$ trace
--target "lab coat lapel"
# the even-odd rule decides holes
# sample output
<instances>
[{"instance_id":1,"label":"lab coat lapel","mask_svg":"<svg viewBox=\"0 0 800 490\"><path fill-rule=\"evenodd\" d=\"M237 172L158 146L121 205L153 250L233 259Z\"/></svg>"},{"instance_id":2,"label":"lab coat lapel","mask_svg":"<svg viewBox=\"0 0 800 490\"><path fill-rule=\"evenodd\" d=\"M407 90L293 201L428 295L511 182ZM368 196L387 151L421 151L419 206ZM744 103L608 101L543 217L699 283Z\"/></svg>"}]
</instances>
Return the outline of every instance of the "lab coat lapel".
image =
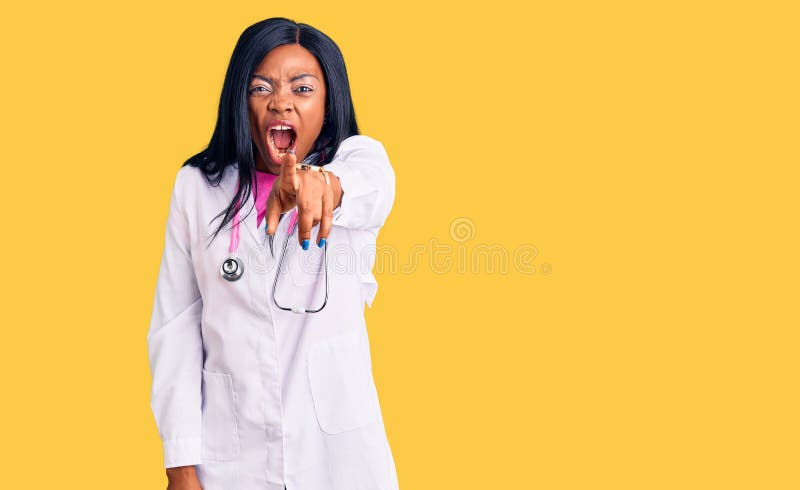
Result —
<instances>
[{"instance_id":1,"label":"lab coat lapel","mask_svg":"<svg viewBox=\"0 0 800 490\"><path fill-rule=\"evenodd\" d=\"M254 205L254 197L251 187L251 193L243 208L243 212L246 213L251 210L242 223L242 224L247 230L256 245L263 245L264 241L258 238L260 235L258 230L257 217L258 212ZM266 231L261 238L266 239Z\"/></svg>"}]
</instances>

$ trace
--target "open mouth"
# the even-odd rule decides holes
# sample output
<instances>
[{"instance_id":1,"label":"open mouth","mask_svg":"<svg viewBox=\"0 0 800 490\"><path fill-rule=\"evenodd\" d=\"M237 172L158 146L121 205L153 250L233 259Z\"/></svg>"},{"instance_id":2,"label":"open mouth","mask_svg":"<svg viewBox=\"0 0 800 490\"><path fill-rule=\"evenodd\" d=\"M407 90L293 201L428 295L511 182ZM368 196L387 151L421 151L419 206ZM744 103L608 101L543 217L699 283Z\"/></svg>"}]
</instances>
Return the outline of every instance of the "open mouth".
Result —
<instances>
[{"instance_id":1,"label":"open mouth","mask_svg":"<svg viewBox=\"0 0 800 490\"><path fill-rule=\"evenodd\" d=\"M295 149L295 145L297 137L295 130L291 126L277 124L268 129L267 134L267 139L270 155L275 163L281 163L282 158L290 148Z\"/></svg>"}]
</instances>

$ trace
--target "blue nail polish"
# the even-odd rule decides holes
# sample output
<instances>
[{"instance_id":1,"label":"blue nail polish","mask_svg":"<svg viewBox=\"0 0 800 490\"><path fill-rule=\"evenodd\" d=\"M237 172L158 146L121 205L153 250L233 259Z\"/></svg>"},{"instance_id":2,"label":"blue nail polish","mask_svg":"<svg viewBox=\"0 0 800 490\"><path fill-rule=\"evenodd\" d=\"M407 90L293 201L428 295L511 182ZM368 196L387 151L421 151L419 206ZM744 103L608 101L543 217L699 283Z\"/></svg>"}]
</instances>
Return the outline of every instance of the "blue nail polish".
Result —
<instances>
[{"instance_id":1,"label":"blue nail polish","mask_svg":"<svg viewBox=\"0 0 800 490\"><path fill-rule=\"evenodd\" d=\"M303 250L308 250L309 246L309 241L310 240L307 239L303 240L302 245Z\"/></svg>"},{"instance_id":2,"label":"blue nail polish","mask_svg":"<svg viewBox=\"0 0 800 490\"><path fill-rule=\"evenodd\" d=\"M325 245L326 241L326 239L325 238L321 238L318 244L318 247L321 248Z\"/></svg>"}]
</instances>

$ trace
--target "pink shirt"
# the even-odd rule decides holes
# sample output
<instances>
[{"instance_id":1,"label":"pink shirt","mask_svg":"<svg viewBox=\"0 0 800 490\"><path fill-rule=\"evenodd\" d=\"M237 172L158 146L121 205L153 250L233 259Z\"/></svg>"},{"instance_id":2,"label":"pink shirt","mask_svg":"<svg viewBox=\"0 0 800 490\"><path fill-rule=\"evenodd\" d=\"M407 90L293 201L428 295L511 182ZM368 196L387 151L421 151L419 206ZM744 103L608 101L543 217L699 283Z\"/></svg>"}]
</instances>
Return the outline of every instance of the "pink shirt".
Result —
<instances>
[{"instance_id":1,"label":"pink shirt","mask_svg":"<svg viewBox=\"0 0 800 490\"><path fill-rule=\"evenodd\" d=\"M257 226L260 226L264 218L266 210L266 202L274 182L278 176L264 171L256 170L256 175L258 187L257 192L254 197L257 211Z\"/></svg>"}]
</instances>

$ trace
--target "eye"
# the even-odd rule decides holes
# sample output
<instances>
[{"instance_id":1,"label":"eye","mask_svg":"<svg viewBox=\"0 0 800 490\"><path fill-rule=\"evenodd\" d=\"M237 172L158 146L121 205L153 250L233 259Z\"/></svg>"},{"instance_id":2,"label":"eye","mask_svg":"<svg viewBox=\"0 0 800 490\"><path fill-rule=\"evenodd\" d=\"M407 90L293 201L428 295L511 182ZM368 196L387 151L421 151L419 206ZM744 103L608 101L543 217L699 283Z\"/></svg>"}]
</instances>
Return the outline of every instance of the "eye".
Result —
<instances>
[{"instance_id":1,"label":"eye","mask_svg":"<svg viewBox=\"0 0 800 490\"><path fill-rule=\"evenodd\" d=\"M301 86L296 89L296 90L304 93L312 92L313 90L311 87L307 86ZM301 89L309 89L305 91L301 91Z\"/></svg>"},{"instance_id":2,"label":"eye","mask_svg":"<svg viewBox=\"0 0 800 490\"><path fill-rule=\"evenodd\" d=\"M255 93L256 92L267 92L269 91L266 87L262 86L254 86L256 87L251 87L248 92L251 94Z\"/></svg>"}]
</instances>

